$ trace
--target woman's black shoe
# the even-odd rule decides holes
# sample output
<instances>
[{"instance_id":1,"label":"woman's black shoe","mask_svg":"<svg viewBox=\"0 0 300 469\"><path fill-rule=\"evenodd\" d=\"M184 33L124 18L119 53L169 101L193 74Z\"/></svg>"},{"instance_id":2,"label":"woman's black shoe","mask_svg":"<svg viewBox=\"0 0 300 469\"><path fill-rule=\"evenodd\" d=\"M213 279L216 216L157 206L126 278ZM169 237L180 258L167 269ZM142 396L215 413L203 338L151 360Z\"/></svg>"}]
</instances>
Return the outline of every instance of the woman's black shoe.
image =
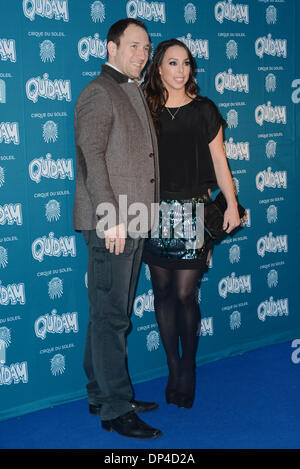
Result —
<instances>
[{"instance_id":1,"label":"woman's black shoe","mask_svg":"<svg viewBox=\"0 0 300 469\"><path fill-rule=\"evenodd\" d=\"M150 426L143 421L138 416L134 411L131 411L121 416L111 420L102 420L102 428L110 432L115 431L122 435L130 438L143 439L153 439L158 437L162 435L161 431Z\"/></svg>"},{"instance_id":2,"label":"woman's black shoe","mask_svg":"<svg viewBox=\"0 0 300 469\"><path fill-rule=\"evenodd\" d=\"M173 390L169 390L167 388L165 392L166 402L169 404L173 404L177 405L177 391Z\"/></svg>"},{"instance_id":3,"label":"woman's black shoe","mask_svg":"<svg viewBox=\"0 0 300 469\"><path fill-rule=\"evenodd\" d=\"M178 391L177 396L177 404L179 408L190 408L193 406L194 398L194 392L191 396L191 394L187 395L189 394L179 393Z\"/></svg>"}]
</instances>

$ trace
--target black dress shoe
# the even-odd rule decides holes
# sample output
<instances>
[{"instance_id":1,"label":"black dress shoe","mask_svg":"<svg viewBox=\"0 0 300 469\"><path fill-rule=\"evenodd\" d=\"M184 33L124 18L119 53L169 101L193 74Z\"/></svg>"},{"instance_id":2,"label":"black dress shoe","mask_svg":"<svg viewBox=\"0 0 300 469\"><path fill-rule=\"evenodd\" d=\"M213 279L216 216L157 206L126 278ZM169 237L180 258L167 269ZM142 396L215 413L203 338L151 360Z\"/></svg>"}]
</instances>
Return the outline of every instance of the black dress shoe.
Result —
<instances>
[{"instance_id":1,"label":"black dress shoe","mask_svg":"<svg viewBox=\"0 0 300 469\"><path fill-rule=\"evenodd\" d=\"M115 431L122 435L130 438L143 439L153 439L158 437L162 435L161 431L150 426L141 420L133 410L121 416L111 420L102 420L102 428L110 432Z\"/></svg>"},{"instance_id":2,"label":"black dress shoe","mask_svg":"<svg viewBox=\"0 0 300 469\"><path fill-rule=\"evenodd\" d=\"M154 410L158 408L158 404L154 402L148 402L133 400L130 401L130 402L132 406L132 410L137 413L143 413ZM101 414L101 405L97 405L89 404L89 410L90 414L100 416Z\"/></svg>"}]
</instances>

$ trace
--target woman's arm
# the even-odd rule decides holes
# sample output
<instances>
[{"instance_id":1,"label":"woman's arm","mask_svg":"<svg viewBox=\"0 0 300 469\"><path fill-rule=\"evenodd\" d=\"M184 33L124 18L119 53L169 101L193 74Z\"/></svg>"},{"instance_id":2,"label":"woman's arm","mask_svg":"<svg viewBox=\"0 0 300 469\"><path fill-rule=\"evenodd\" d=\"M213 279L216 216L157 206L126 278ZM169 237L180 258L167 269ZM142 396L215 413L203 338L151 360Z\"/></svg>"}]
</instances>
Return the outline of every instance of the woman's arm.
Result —
<instances>
[{"instance_id":1,"label":"woman's arm","mask_svg":"<svg viewBox=\"0 0 300 469\"><path fill-rule=\"evenodd\" d=\"M235 228L240 225L241 220L240 219L237 207L237 202L232 177L228 165L223 145L223 131L221 126L216 137L209 143L209 147L213 163L218 185L223 193L227 203L227 208L224 214L223 228L228 234Z\"/></svg>"}]
</instances>

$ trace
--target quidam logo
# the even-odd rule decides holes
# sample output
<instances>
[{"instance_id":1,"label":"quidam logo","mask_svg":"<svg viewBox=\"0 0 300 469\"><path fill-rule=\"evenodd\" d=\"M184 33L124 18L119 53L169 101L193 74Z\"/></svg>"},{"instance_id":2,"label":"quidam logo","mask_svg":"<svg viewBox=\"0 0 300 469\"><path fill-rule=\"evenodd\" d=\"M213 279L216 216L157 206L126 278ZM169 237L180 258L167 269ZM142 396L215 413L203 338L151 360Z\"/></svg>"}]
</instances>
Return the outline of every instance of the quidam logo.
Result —
<instances>
[{"instance_id":1,"label":"quidam logo","mask_svg":"<svg viewBox=\"0 0 300 469\"><path fill-rule=\"evenodd\" d=\"M145 311L147 312L154 311L154 298L153 291L149 289L148 294L143 294L136 297L134 301L133 308L134 314L139 317L142 318Z\"/></svg>"},{"instance_id":2,"label":"quidam logo","mask_svg":"<svg viewBox=\"0 0 300 469\"><path fill-rule=\"evenodd\" d=\"M219 281L218 288L219 295L225 299L229 293L239 294L244 293L251 293L252 288L251 285L251 275L244 275L237 277L234 272L229 276L223 278Z\"/></svg>"},{"instance_id":3,"label":"quidam logo","mask_svg":"<svg viewBox=\"0 0 300 469\"><path fill-rule=\"evenodd\" d=\"M6 327L1 327L0 330L0 385L7 385L23 383L28 383L28 366L27 362L15 363L9 365L5 365L6 361L6 350L11 344L11 334L10 330Z\"/></svg>"},{"instance_id":4,"label":"quidam logo","mask_svg":"<svg viewBox=\"0 0 300 469\"><path fill-rule=\"evenodd\" d=\"M29 175L31 180L39 184L42 178L50 179L67 179L74 180L73 161L70 157L70 159L60 158L54 161L51 154L47 153L45 158L42 157L33 159L29 164Z\"/></svg>"},{"instance_id":5,"label":"quidam logo","mask_svg":"<svg viewBox=\"0 0 300 469\"><path fill-rule=\"evenodd\" d=\"M265 188L270 188L274 189L279 188L287 189L287 171L275 171L273 172L271 167L268 167L267 170L260 171L256 176L256 186L259 191L263 192Z\"/></svg>"},{"instance_id":6,"label":"quidam logo","mask_svg":"<svg viewBox=\"0 0 300 469\"><path fill-rule=\"evenodd\" d=\"M78 312L64 313L60 316L54 308L49 315L48 314L38 317L35 322L34 327L36 337L40 338L43 340L45 339L48 333L55 334L69 333L71 332L78 333L79 329L78 322Z\"/></svg>"},{"instance_id":7,"label":"quidam logo","mask_svg":"<svg viewBox=\"0 0 300 469\"><path fill-rule=\"evenodd\" d=\"M232 3L232 0L226 1L220 1L216 3L214 8L215 18L218 22L222 24L225 19L234 22L249 24L249 6L246 4L236 4Z\"/></svg>"},{"instance_id":8,"label":"quidam logo","mask_svg":"<svg viewBox=\"0 0 300 469\"><path fill-rule=\"evenodd\" d=\"M23 0L23 11L25 16L32 21L34 21L36 15L40 16L45 18L58 20L63 19L63 21L68 22L69 20L68 0Z\"/></svg>"},{"instance_id":9,"label":"quidam logo","mask_svg":"<svg viewBox=\"0 0 300 469\"><path fill-rule=\"evenodd\" d=\"M19 131L19 126L18 122L0 122L0 143L5 142L3 143L8 144L12 143L19 146L20 142Z\"/></svg>"},{"instance_id":10,"label":"quidam logo","mask_svg":"<svg viewBox=\"0 0 300 469\"><path fill-rule=\"evenodd\" d=\"M287 39L272 39L272 35L270 34L266 37L261 37L255 40L255 52L258 57L262 59L264 54L272 56L275 56L283 58L287 58Z\"/></svg>"},{"instance_id":11,"label":"quidam logo","mask_svg":"<svg viewBox=\"0 0 300 469\"><path fill-rule=\"evenodd\" d=\"M207 60L209 59L209 42L208 40L198 39L192 39L192 37L190 33L188 33L186 37L178 37L177 39L185 44L190 50L193 56L194 57L199 58L203 58Z\"/></svg>"},{"instance_id":12,"label":"quidam logo","mask_svg":"<svg viewBox=\"0 0 300 469\"><path fill-rule=\"evenodd\" d=\"M223 94L225 90L249 93L249 74L236 74L236 75L232 73L232 69L228 69L228 73L224 71L217 74L215 78L215 86L216 90L221 94Z\"/></svg>"},{"instance_id":13,"label":"quidam logo","mask_svg":"<svg viewBox=\"0 0 300 469\"><path fill-rule=\"evenodd\" d=\"M289 315L288 302L288 298L281 299L277 300L274 300L272 296L269 299L264 301L260 303L257 309L258 319L264 322L266 319L266 317L278 317L287 316Z\"/></svg>"},{"instance_id":14,"label":"quidam logo","mask_svg":"<svg viewBox=\"0 0 300 469\"><path fill-rule=\"evenodd\" d=\"M3 285L1 279L0 281L0 305L6 306L10 305L13 306L18 304L23 305L26 303L25 292L25 287L24 283L14 284L9 284L6 286Z\"/></svg>"},{"instance_id":15,"label":"quidam logo","mask_svg":"<svg viewBox=\"0 0 300 469\"><path fill-rule=\"evenodd\" d=\"M262 126L265 122L281 124L287 124L286 110L286 106L272 106L270 101L268 101L267 104L263 104L256 107L255 112L255 120L258 125Z\"/></svg>"},{"instance_id":16,"label":"quidam logo","mask_svg":"<svg viewBox=\"0 0 300 469\"><path fill-rule=\"evenodd\" d=\"M15 41L14 39L10 39L2 38L4 39L0 39L0 60L5 61L9 60L14 63L16 62L16 48Z\"/></svg>"},{"instance_id":17,"label":"quidam logo","mask_svg":"<svg viewBox=\"0 0 300 469\"><path fill-rule=\"evenodd\" d=\"M213 321L213 317L204 317L206 318L202 318L198 325L198 329L197 334L199 336L204 336L208 335L211 336L214 334Z\"/></svg>"},{"instance_id":18,"label":"quidam logo","mask_svg":"<svg viewBox=\"0 0 300 469\"><path fill-rule=\"evenodd\" d=\"M284 253L288 252L288 236L286 235L281 235L273 236L272 232L269 233L269 234L258 239L257 244L257 254L262 257L264 257L266 252L269 253L286 252Z\"/></svg>"},{"instance_id":19,"label":"quidam logo","mask_svg":"<svg viewBox=\"0 0 300 469\"><path fill-rule=\"evenodd\" d=\"M61 257L59 256L68 257L66 256L76 257L76 251L75 236L62 236L56 239L53 232L50 232L48 237L45 236L35 239L32 245L32 254L33 258L41 262L43 261L45 256L54 257Z\"/></svg>"},{"instance_id":20,"label":"quidam logo","mask_svg":"<svg viewBox=\"0 0 300 469\"><path fill-rule=\"evenodd\" d=\"M225 141L225 149L226 155L228 159L239 160L245 160L249 161L250 159L250 146L249 142L234 142L233 138L231 136L228 141Z\"/></svg>"},{"instance_id":21,"label":"quidam logo","mask_svg":"<svg viewBox=\"0 0 300 469\"><path fill-rule=\"evenodd\" d=\"M59 79L49 80L49 76L46 72L41 79L41 76L30 78L26 83L26 92L27 98L35 103L37 102L39 97L46 99L62 101L62 100L71 101L71 81L67 80Z\"/></svg>"},{"instance_id":22,"label":"quidam logo","mask_svg":"<svg viewBox=\"0 0 300 469\"><path fill-rule=\"evenodd\" d=\"M126 8L127 18L139 18L144 20L165 23L166 19L165 2L148 2L144 0L140 1L141 0L131 0L127 2Z\"/></svg>"},{"instance_id":23,"label":"quidam logo","mask_svg":"<svg viewBox=\"0 0 300 469\"><path fill-rule=\"evenodd\" d=\"M0 225L6 225L4 224L10 225L17 224L15 225L21 226L23 223L22 208L22 204L20 203L12 204L14 203L10 203L8 204L0 205Z\"/></svg>"},{"instance_id":24,"label":"quidam logo","mask_svg":"<svg viewBox=\"0 0 300 469\"><path fill-rule=\"evenodd\" d=\"M95 58L105 59L107 55L107 43L106 39L104 40L99 39L99 34L96 33L93 38L90 36L81 38L78 43L78 53L80 58L87 62L91 56Z\"/></svg>"}]
</instances>

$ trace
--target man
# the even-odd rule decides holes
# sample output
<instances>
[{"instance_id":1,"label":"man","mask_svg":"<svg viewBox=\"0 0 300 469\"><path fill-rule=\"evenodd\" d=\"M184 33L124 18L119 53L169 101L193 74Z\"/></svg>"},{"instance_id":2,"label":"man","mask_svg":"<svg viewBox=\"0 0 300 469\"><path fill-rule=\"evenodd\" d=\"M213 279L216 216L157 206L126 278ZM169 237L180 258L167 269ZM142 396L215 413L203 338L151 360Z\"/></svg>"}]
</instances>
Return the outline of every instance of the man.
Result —
<instances>
[{"instance_id":1,"label":"man","mask_svg":"<svg viewBox=\"0 0 300 469\"><path fill-rule=\"evenodd\" d=\"M111 26L107 38L108 62L102 66L101 74L84 89L78 99L75 111L75 133L77 162L76 191L74 209L74 228L82 232L88 248L88 290L90 310L84 366L88 379L87 389L90 412L101 416L103 428L132 438L155 438L161 435L161 431L148 425L138 417L137 413L152 410L158 407L156 403L133 401L133 392L126 365L125 346L125 335L130 324L129 316L131 311L140 267L144 239L135 232L130 230L128 221L127 210L119 197L127 198L128 207L134 203L142 203L148 214L149 223L151 203L158 201L158 176L157 147L152 120L143 96L137 84L150 53L150 40L144 24L136 19L123 19ZM112 208L117 220L109 218L106 226L101 225L106 207Z\"/></svg>"}]
</instances>

